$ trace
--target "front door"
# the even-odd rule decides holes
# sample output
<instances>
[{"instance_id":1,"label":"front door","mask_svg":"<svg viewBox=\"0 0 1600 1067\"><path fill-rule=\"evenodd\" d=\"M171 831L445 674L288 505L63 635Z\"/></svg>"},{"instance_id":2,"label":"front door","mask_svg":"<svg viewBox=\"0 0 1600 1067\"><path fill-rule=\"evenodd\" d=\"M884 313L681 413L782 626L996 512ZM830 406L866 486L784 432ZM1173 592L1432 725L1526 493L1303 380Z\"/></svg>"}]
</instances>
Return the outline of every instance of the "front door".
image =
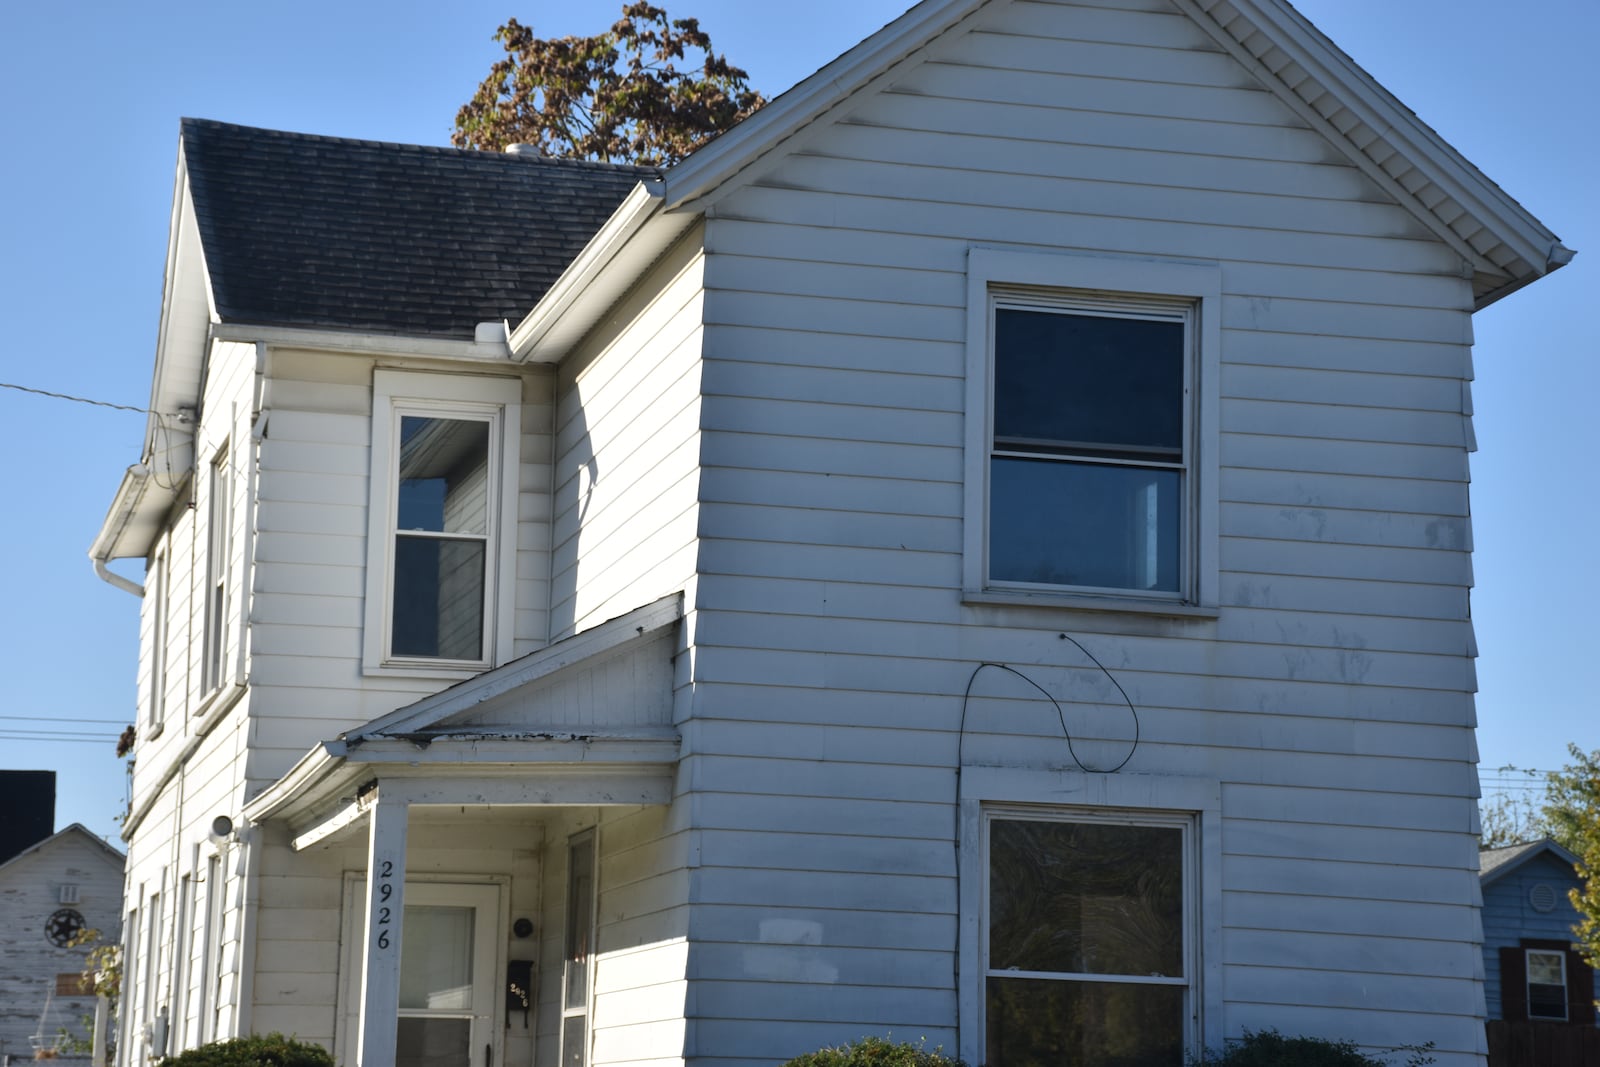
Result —
<instances>
[{"instance_id":1,"label":"front door","mask_svg":"<svg viewBox=\"0 0 1600 1067\"><path fill-rule=\"evenodd\" d=\"M401 967L396 1067L494 1067L495 1030L492 1024L497 985L494 980L496 962L495 937L498 914L498 887L491 885L416 883L406 885Z\"/></svg>"},{"instance_id":2,"label":"front door","mask_svg":"<svg viewBox=\"0 0 1600 1067\"><path fill-rule=\"evenodd\" d=\"M406 882L395 1067L497 1067L499 1030L493 1025L499 987L497 980L500 890L496 884ZM342 1048L354 1050L359 1026L361 977L360 910L365 894L365 878L352 877L346 884L346 944Z\"/></svg>"}]
</instances>

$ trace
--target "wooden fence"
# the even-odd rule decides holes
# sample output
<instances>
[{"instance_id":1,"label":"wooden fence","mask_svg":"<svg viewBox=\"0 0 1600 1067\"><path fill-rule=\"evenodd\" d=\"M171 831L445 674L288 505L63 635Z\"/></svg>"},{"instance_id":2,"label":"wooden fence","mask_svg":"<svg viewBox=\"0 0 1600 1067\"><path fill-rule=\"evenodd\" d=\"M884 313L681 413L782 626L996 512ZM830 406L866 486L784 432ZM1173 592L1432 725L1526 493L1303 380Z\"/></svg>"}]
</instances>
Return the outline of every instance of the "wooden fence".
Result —
<instances>
[{"instance_id":1,"label":"wooden fence","mask_svg":"<svg viewBox=\"0 0 1600 1067\"><path fill-rule=\"evenodd\" d=\"M1488 1051L1488 1067L1600 1067L1600 1028L1589 1026L1568 1026L1537 1022L1491 1020L1486 1023Z\"/></svg>"}]
</instances>

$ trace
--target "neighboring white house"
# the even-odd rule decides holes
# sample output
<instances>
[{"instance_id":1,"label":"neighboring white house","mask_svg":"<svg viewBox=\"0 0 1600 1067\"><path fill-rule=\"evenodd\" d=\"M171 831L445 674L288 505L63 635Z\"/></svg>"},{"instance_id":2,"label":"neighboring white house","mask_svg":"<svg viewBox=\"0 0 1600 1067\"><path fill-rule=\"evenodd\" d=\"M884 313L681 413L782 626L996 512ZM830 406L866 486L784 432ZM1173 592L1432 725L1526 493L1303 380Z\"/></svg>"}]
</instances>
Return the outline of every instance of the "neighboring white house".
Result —
<instances>
[{"instance_id":1,"label":"neighboring white house","mask_svg":"<svg viewBox=\"0 0 1600 1067\"><path fill-rule=\"evenodd\" d=\"M111 944L120 936L124 856L80 824L74 823L0 862L0 1065L34 1061L36 1050L61 1048L61 1031L80 1041L90 1040L97 999L80 987L88 947L72 944L80 931L97 928ZM60 1059L87 1064L89 1055L63 1053Z\"/></svg>"},{"instance_id":2,"label":"neighboring white house","mask_svg":"<svg viewBox=\"0 0 1600 1067\"><path fill-rule=\"evenodd\" d=\"M329 1044L343 1064L766 1064L869 1032L928 1038L978 1064L1168 1064L1251 1027L1352 1038L1375 1047L1432 1041L1443 1066L1483 1063L1468 490L1471 313L1564 264L1573 253L1280 0L928 0L665 173L184 122L146 452L126 476L91 555L147 560L128 885L124 1063L230 1034L279 1030Z\"/></svg>"}]
</instances>

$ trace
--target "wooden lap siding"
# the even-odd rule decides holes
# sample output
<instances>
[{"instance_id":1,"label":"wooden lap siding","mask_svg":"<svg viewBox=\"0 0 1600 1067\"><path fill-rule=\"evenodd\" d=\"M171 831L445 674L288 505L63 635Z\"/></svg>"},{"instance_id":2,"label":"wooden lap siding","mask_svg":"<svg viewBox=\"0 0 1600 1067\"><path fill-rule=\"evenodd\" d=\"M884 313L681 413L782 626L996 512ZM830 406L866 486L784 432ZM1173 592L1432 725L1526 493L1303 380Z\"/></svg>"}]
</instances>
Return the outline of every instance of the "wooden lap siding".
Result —
<instances>
[{"instance_id":1,"label":"wooden lap siding","mask_svg":"<svg viewBox=\"0 0 1600 1067\"><path fill-rule=\"evenodd\" d=\"M1054 768L1069 762L1050 706L988 680L961 739L962 693L977 661L1010 662L1059 695L1085 761L1098 764L1126 750L1127 719L1059 633L1071 632L1111 668L1138 708L1143 740L1126 772L1216 777L1223 785L1223 926L1225 1026L1328 1033L1378 1045L1435 1040L1446 1063L1482 1050L1472 809L1474 745L1465 397L1472 297L1455 257L1164 3L993 4L971 35L938 41L880 91L846 103L844 124L796 138L795 155L719 203L706 228L703 437L694 720L686 725L685 769L697 786L693 1050L707 1062L782 1058L873 1029L954 1045L956 884L951 828L958 745L969 762ZM1223 279L1220 618L1186 620L960 604L965 255L970 244L1220 261Z\"/></svg>"}]
</instances>

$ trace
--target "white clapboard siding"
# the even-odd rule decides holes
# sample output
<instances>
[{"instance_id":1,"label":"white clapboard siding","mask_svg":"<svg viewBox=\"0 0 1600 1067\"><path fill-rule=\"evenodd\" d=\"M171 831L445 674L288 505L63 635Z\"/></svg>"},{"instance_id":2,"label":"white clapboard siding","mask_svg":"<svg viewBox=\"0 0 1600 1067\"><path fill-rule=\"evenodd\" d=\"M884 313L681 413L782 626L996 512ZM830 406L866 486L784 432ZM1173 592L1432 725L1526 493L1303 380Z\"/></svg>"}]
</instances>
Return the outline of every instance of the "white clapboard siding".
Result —
<instances>
[{"instance_id":1,"label":"white clapboard siding","mask_svg":"<svg viewBox=\"0 0 1600 1067\"><path fill-rule=\"evenodd\" d=\"M956 881L953 849L955 761L1021 768L1071 766L1056 708L997 673L968 682L978 661L1011 663L1057 695L1085 760L1113 761L1126 751L1132 721L1105 677L1059 637L1069 632L1110 668L1139 712L1142 741L1127 772L1199 776L1223 783L1224 901L1224 1023L1437 1042L1444 1062L1470 1062L1480 1040L1469 1029L1476 919L1468 797L1474 791L1466 411L1471 300L1456 257L1171 7L1107 3L1002 3L895 71L886 88L845 102L840 123L806 132L790 157L720 202L706 229L705 318L694 709L685 740L697 801L695 1046L726 1060L782 1058L868 1030L952 1036ZM1179 620L960 603L967 249L971 244L1217 261L1222 277L1218 617ZM1285 979L1322 916L1361 948ZM923 924L880 930L878 914L915 915ZM767 946L763 922L797 941ZM1352 1022L1356 1008L1383 1018L1374 1028ZM1425 968L1405 949L1425 943Z\"/></svg>"},{"instance_id":2,"label":"white clapboard siding","mask_svg":"<svg viewBox=\"0 0 1600 1067\"><path fill-rule=\"evenodd\" d=\"M559 371L556 403L553 547L551 570L551 637L559 637L620 614L654 598L684 588L694 572L696 485L693 475L698 459L702 255L697 231L692 231L654 268L603 328L585 340Z\"/></svg>"}]
</instances>

